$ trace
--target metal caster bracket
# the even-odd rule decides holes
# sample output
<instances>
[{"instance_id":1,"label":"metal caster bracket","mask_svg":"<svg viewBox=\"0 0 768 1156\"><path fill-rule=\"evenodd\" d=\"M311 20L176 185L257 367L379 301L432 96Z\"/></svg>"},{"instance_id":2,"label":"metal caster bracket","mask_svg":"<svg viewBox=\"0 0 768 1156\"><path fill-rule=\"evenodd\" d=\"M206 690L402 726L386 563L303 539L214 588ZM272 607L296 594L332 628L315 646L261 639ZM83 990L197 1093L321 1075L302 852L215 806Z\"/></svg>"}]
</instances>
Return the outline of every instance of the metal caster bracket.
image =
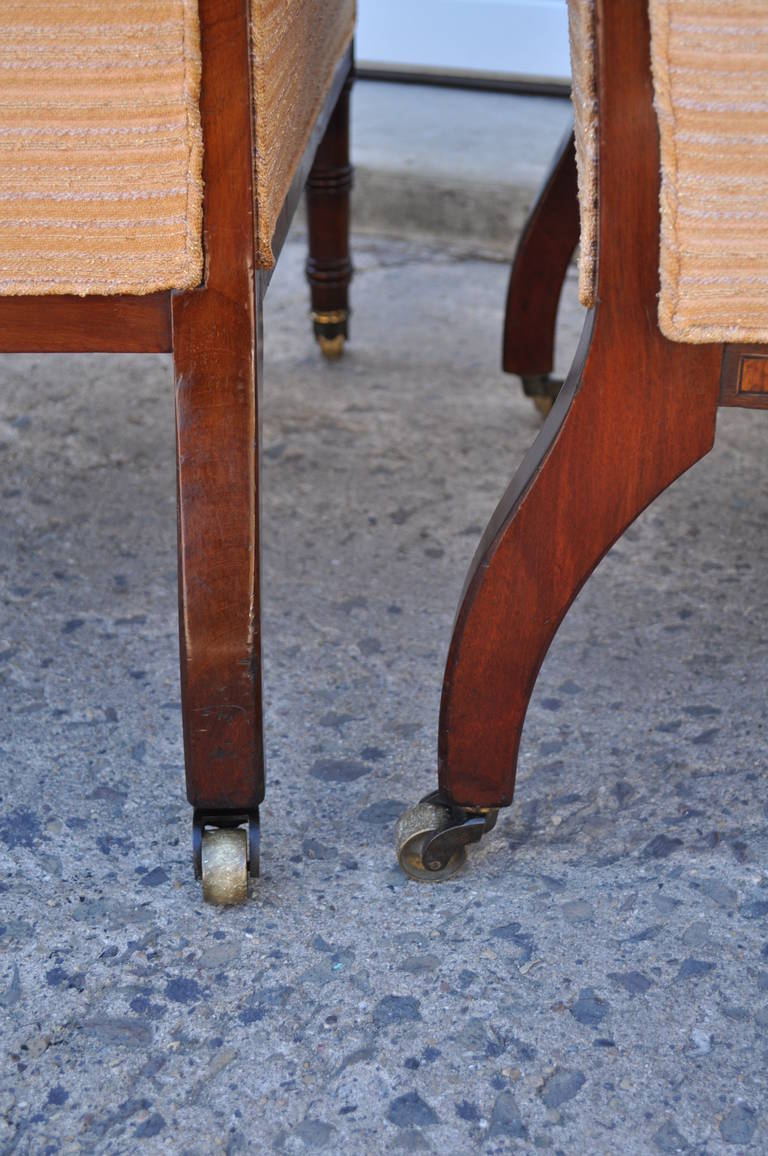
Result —
<instances>
[{"instance_id":1,"label":"metal caster bracket","mask_svg":"<svg viewBox=\"0 0 768 1156\"><path fill-rule=\"evenodd\" d=\"M499 809L490 808L474 809L459 807L449 803L437 791L426 796L398 820L395 835L396 849L401 867L412 877L421 881L440 881L453 875L464 863L469 845L476 843L495 826Z\"/></svg>"}]
</instances>

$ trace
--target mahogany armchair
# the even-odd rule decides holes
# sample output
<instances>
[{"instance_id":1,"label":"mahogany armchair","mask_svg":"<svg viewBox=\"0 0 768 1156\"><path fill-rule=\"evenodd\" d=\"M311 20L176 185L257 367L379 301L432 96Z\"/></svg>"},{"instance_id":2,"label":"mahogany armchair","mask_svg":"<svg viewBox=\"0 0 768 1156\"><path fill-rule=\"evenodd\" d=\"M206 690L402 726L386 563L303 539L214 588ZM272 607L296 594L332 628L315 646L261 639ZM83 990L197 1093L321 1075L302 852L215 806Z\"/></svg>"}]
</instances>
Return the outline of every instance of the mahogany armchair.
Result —
<instances>
[{"instance_id":1,"label":"mahogany armchair","mask_svg":"<svg viewBox=\"0 0 768 1156\"><path fill-rule=\"evenodd\" d=\"M574 363L545 423L496 510L480 542L460 600L444 676L438 740L438 789L401 818L395 835L400 862L416 878L438 880L452 873L513 798L518 751L527 708L544 657L572 601L606 552L650 501L712 448L718 405L768 409L768 115L758 98L768 64L768 20L761 0L569 0L581 218L580 295L589 310ZM550 386L554 325L563 276L579 236L573 145L566 140L521 240L510 281L505 328L504 367L522 375L545 409L556 389Z\"/></svg>"},{"instance_id":2,"label":"mahogany armchair","mask_svg":"<svg viewBox=\"0 0 768 1156\"><path fill-rule=\"evenodd\" d=\"M259 392L262 373L262 300L297 201L307 185L310 254L307 266L315 334L327 355L338 355L347 333L349 189L348 120L355 0L137 0L115 6L100 0L9 0L0 10L0 351L172 352L175 371L182 708L188 798L194 809L194 858L207 900L241 901L258 866L258 810L264 794L259 591Z\"/></svg>"}]
</instances>

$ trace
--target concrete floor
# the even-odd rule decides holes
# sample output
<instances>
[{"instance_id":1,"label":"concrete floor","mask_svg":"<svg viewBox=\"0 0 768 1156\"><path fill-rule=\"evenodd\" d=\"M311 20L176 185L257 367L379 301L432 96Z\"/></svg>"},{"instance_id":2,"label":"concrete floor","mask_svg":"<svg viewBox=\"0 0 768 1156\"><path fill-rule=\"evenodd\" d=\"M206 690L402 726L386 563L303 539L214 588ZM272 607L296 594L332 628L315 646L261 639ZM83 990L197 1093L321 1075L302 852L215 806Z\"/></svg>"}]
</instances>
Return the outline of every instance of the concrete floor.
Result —
<instances>
[{"instance_id":1,"label":"concrete floor","mask_svg":"<svg viewBox=\"0 0 768 1156\"><path fill-rule=\"evenodd\" d=\"M551 162L554 146L572 123L569 99L464 91L435 87L360 81L353 88L352 148L356 167L356 194L353 205L355 229L402 238L404 233L472 243L476 251L509 253L510 237L521 229L528 209Z\"/></svg>"},{"instance_id":2,"label":"concrete floor","mask_svg":"<svg viewBox=\"0 0 768 1156\"><path fill-rule=\"evenodd\" d=\"M353 86L352 148L358 169L396 174L403 180L418 174L449 183L458 181L489 186L538 188L541 171L550 163L553 144L573 119L569 98L529 96L360 80Z\"/></svg>"},{"instance_id":3,"label":"concrete floor","mask_svg":"<svg viewBox=\"0 0 768 1156\"><path fill-rule=\"evenodd\" d=\"M245 909L206 909L191 874L188 806L184 803L177 664L171 367L166 357L7 357L0 359L2 618L0 622L1 1151L11 1153L375 1153L383 1151L613 1153L768 1151L768 853L764 689L768 680L768 491L765 468L768 414L722 412L716 450L643 515L597 571L569 615L542 670L526 726L516 802L453 882L431 887L406 880L393 863L394 816L434 784L438 694L455 602L481 528L539 425L531 405L497 368L506 268L442 246L358 238L353 341L341 364L321 363L308 331L300 238L287 247L267 299L264 414L265 664L270 789L264 811L263 877ZM581 323L569 284L559 357L567 364Z\"/></svg>"}]
</instances>

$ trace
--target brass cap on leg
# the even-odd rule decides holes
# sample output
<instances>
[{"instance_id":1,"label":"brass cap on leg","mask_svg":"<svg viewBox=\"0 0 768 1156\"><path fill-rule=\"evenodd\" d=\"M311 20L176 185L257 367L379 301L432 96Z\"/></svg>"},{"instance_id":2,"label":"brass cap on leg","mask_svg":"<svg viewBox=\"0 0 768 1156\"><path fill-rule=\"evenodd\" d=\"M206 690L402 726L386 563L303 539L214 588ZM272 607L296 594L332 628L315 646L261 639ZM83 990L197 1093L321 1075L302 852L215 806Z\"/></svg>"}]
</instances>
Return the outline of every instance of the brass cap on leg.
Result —
<instances>
[{"instance_id":1,"label":"brass cap on leg","mask_svg":"<svg viewBox=\"0 0 768 1156\"><path fill-rule=\"evenodd\" d=\"M312 311L311 316L315 337L324 356L329 360L335 360L341 357L348 334L348 310L337 310L325 312Z\"/></svg>"}]
</instances>

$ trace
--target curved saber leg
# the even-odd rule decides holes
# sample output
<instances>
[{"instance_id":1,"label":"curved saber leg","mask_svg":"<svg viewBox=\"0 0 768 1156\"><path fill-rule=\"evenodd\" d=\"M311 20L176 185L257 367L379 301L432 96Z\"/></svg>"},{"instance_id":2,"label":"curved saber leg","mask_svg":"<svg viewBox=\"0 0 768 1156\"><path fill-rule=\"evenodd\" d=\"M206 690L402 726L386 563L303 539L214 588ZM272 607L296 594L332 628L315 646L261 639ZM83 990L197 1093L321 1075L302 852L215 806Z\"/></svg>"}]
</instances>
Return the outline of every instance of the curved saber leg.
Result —
<instances>
[{"instance_id":1,"label":"curved saber leg","mask_svg":"<svg viewBox=\"0 0 768 1156\"><path fill-rule=\"evenodd\" d=\"M505 313L502 366L506 372L520 375L526 395L532 397L540 412L547 414L562 383L552 378L557 311L563 284L571 258L579 240L579 215L575 148L573 131L571 127L562 139L542 189L530 212L518 244L510 274Z\"/></svg>"},{"instance_id":2,"label":"curved saber leg","mask_svg":"<svg viewBox=\"0 0 768 1156\"><path fill-rule=\"evenodd\" d=\"M434 848L449 852L475 838L465 828L482 817L489 828L498 808L512 802L521 730L540 666L570 604L604 554L647 504L712 447L723 346L674 345L661 336L656 321L658 230L658 160L649 61L646 0L601 1L599 7L601 169L599 303L587 320L575 364L538 438L491 519L471 567L459 607L444 678L439 731L439 790L430 803L443 810L434 830L418 834L428 858L420 877L443 876Z\"/></svg>"}]
</instances>

